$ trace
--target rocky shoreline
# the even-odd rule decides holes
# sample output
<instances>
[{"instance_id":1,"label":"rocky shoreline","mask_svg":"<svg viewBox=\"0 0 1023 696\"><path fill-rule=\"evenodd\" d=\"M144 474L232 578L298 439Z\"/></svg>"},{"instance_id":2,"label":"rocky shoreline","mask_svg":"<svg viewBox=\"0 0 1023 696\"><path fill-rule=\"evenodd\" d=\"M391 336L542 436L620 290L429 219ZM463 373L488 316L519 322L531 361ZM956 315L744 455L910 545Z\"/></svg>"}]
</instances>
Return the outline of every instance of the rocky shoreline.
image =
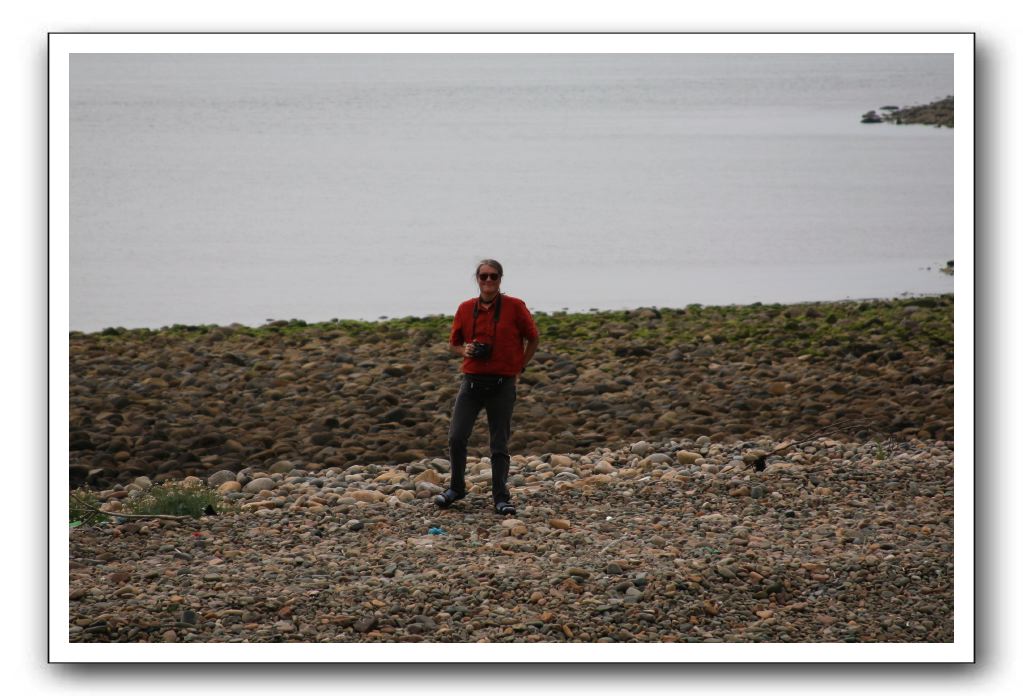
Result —
<instances>
[{"instance_id":1,"label":"rocky shoreline","mask_svg":"<svg viewBox=\"0 0 1023 696\"><path fill-rule=\"evenodd\" d=\"M706 435L694 441L640 442L619 450L599 448L584 455L515 456L510 480L520 514L511 520L495 514L490 507L488 459L470 461L470 496L447 511L436 510L429 498L440 490L450 463L442 459L395 466L357 465L344 470L223 473L210 478L234 504L220 515L185 521L143 520L71 529L69 630L71 642L561 642L945 642L953 640L953 452L951 442L856 443L820 438L753 472L741 447L715 444ZM107 509L117 510L121 497L151 485L143 478L121 491L106 491ZM763 440L751 444L769 452L780 443Z\"/></svg>"},{"instance_id":2,"label":"rocky shoreline","mask_svg":"<svg viewBox=\"0 0 1023 696\"><path fill-rule=\"evenodd\" d=\"M852 435L861 439L908 438L953 440L953 297L943 296L881 301L656 309L580 314L536 314L542 345L518 386L513 451L527 454L584 453L599 445L614 448L639 440L708 436L715 442L795 438L851 416L870 424ZM155 482L290 462L310 471L361 464L395 465L445 456L449 413L459 382L458 363L445 349L451 317L438 316L375 323L345 322L311 325L292 321L258 327L175 327L159 331L114 329L70 336L70 484L101 489L145 475ZM487 456L483 419L470 442L470 454Z\"/></svg>"},{"instance_id":3,"label":"rocky shoreline","mask_svg":"<svg viewBox=\"0 0 1023 696\"><path fill-rule=\"evenodd\" d=\"M450 317L308 325L293 321L258 327L174 327L159 331L109 331L71 335L70 484L89 486L112 514L156 482L194 476L222 493L221 512L195 520L122 519L70 529L69 637L72 642L502 642L945 642L953 640L953 297L943 296L881 301L537 315L542 349L520 382L510 484L520 515L510 520L492 513L482 417L470 454L470 497L439 512L429 499L446 484L445 444L448 410L457 385L457 363L443 351ZM768 458L763 472L750 465L758 458L822 428L826 433ZM826 432L853 417L866 426Z\"/></svg>"}]
</instances>

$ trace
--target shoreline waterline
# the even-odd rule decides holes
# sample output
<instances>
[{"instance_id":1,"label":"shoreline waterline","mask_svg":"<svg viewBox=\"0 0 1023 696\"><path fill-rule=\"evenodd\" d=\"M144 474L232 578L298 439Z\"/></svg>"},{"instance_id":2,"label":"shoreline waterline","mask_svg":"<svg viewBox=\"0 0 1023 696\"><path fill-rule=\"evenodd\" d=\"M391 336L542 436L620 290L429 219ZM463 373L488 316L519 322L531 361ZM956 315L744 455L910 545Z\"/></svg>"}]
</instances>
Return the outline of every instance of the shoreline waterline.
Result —
<instances>
[{"instance_id":1,"label":"shoreline waterline","mask_svg":"<svg viewBox=\"0 0 1023 696\"><path fill-rule=\"evenodd\" d=\"M374 319L346 317L335 317L325 320L309 320L296 317L282 318L267 318L263 324L247 324L239 322L221 323L176 323L157 326L132 326L112 325L92 330L69 329L69 336L87 336L96 334L127 333L158 333L166 331L207 331L219 328L256 331L277 327L319 327L324 328L341 325L384 325L394 322L427 321L453 318L453 313L426 313L397 316L382 315ZM678 312L692 307L726 309L737 309L759 307L798 307L839 305L851 303L879 303L931 298L954 297L954 292L938 292L934 293L903 293L898 296L846 298L837 300L810 300L794 302L764 302L713 304L694 303L682 306L641 305L613 309L592 307L585 310L563 308L556 310L530 310L534 316L600 315L627 314L648 309L657 311Z\"/></svg>"}]
</instances>

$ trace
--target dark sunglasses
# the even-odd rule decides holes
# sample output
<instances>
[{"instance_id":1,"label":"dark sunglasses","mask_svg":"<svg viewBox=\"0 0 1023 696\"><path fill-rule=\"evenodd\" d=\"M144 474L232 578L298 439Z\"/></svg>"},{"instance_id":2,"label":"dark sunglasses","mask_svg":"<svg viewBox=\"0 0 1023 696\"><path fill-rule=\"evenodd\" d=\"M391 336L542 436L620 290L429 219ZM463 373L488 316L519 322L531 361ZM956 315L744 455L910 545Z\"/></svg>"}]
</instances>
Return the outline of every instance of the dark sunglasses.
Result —
<instances>
[{"instance_id":1,"label":"dark sunglasses","mask_svg":"<svg viewBox=\"0 0 1023 696\"><path fill-rule=\"evenodd\" d=\"M487 281L491 280L495 281L500 278L499 274L495 273L478 273L478 278L483 281Z\"/></svg>"}]
</instances>

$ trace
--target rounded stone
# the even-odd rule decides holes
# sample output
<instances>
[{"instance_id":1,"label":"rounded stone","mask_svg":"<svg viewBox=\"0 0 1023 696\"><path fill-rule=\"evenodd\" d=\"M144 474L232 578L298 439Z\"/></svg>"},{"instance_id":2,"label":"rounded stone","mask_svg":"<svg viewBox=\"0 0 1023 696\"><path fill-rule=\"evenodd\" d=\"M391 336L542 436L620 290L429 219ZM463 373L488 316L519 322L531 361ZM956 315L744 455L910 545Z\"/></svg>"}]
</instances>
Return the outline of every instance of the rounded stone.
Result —
<instances>
[{"instance_id":1,"label":"rounded stone","mask_svg":"<svg viewBox=\"0 0 1023 696\"><path fill-rule=\"evenodd\" d=\"M217 487L218 492L224 494L242 491L242 485L238 482L234 480L224 482Z\"/></svg>"},{"instance_id":2,"label":"rounded stone","mask_svg":"<svg viewBox=\"0 0 1023 696\"><path fill-rule=\"evenodd\" d=\"M248 493L258 493L262 491L269 491L276 487L276 482L272 479L268 477L262 477L260 478L254 479L245 485L242 489L243 492Z\"/></svg>"},{"instance_id":3,"label":"rounded stone","mask_svg":"<svg viewBox=\"0 0 1023 696\"><path fill-rule=\"evenodd\" d=\"M653 451L653 446L643 440L639 442L635 443L631 446L631 452L641 457L645 456Z\"/></svg>"},{"instance_id":4,"label":"rounded stone","mask_svg":"<svg viewBox=\"0 0 1023 696\"><path fill-rule=\"evenodd\" d=\"M682 450L676 452L676 459L679 464L688 466L696 464L699 459L701 459L701 455L698 453Z\"/></svg>"},{"instance_id":5,"label":"rounded stone","mask_svg":"<svg viewBox=\"0 0 1023 696\"><path fill-rule=\"evenodd\" d=\"M369 503L378 503L386 500L386 495L380 491L372 490L352 490L347 493L348 495L357 501Z\"/></svg>"},{"instance_id":6,"label":"rounded stone","mask_svg":"<svg viewBox=\"0 0 1023 696\"><path fill-rule=\"evenodd\" d=\"M288 473L295 469L295 465L292 461L286 460L280 460L271 465L269 472L272 473Z\"/></svg>"},{"instance_id":7,"label":"rounded stone","mask_svg":"<svg viewBox=\"0 0 1023 696\"><path fill-rule=\"evenodd\" d=\"M221 471L214 472L207 480L208 485L215 488L226 482L236 480L236 475L233 471L227 470L219 470Z\"/></svg>"}]
</instances>

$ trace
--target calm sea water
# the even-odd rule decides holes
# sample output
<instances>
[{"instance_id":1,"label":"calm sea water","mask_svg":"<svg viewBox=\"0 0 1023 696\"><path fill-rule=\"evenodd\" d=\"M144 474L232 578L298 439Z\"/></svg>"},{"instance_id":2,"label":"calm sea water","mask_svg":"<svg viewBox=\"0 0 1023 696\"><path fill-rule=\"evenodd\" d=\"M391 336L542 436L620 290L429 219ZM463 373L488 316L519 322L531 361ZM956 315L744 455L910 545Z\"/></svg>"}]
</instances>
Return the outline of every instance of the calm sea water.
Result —
<instances>
[{"instance_id":1,"label":"calm sea water","mask_svg":"<svg viewBox=\"0 0 1023 696\"><path fill-rule=\"evenodd\" d=\"M543 310L830 300L952 291L952 279L936 271L953 257L953 132L946 129L859 124L860 113L888 104L909 106L953 94L951 55L93 55L77 54L71 58L70 328L90 331L109 326L156 327L177 323L260 324L269 319L321 320L448 313L476 291L471 276L476 259L493 256L505 264L504 290Z\"/></svg>"}]
</instances>

